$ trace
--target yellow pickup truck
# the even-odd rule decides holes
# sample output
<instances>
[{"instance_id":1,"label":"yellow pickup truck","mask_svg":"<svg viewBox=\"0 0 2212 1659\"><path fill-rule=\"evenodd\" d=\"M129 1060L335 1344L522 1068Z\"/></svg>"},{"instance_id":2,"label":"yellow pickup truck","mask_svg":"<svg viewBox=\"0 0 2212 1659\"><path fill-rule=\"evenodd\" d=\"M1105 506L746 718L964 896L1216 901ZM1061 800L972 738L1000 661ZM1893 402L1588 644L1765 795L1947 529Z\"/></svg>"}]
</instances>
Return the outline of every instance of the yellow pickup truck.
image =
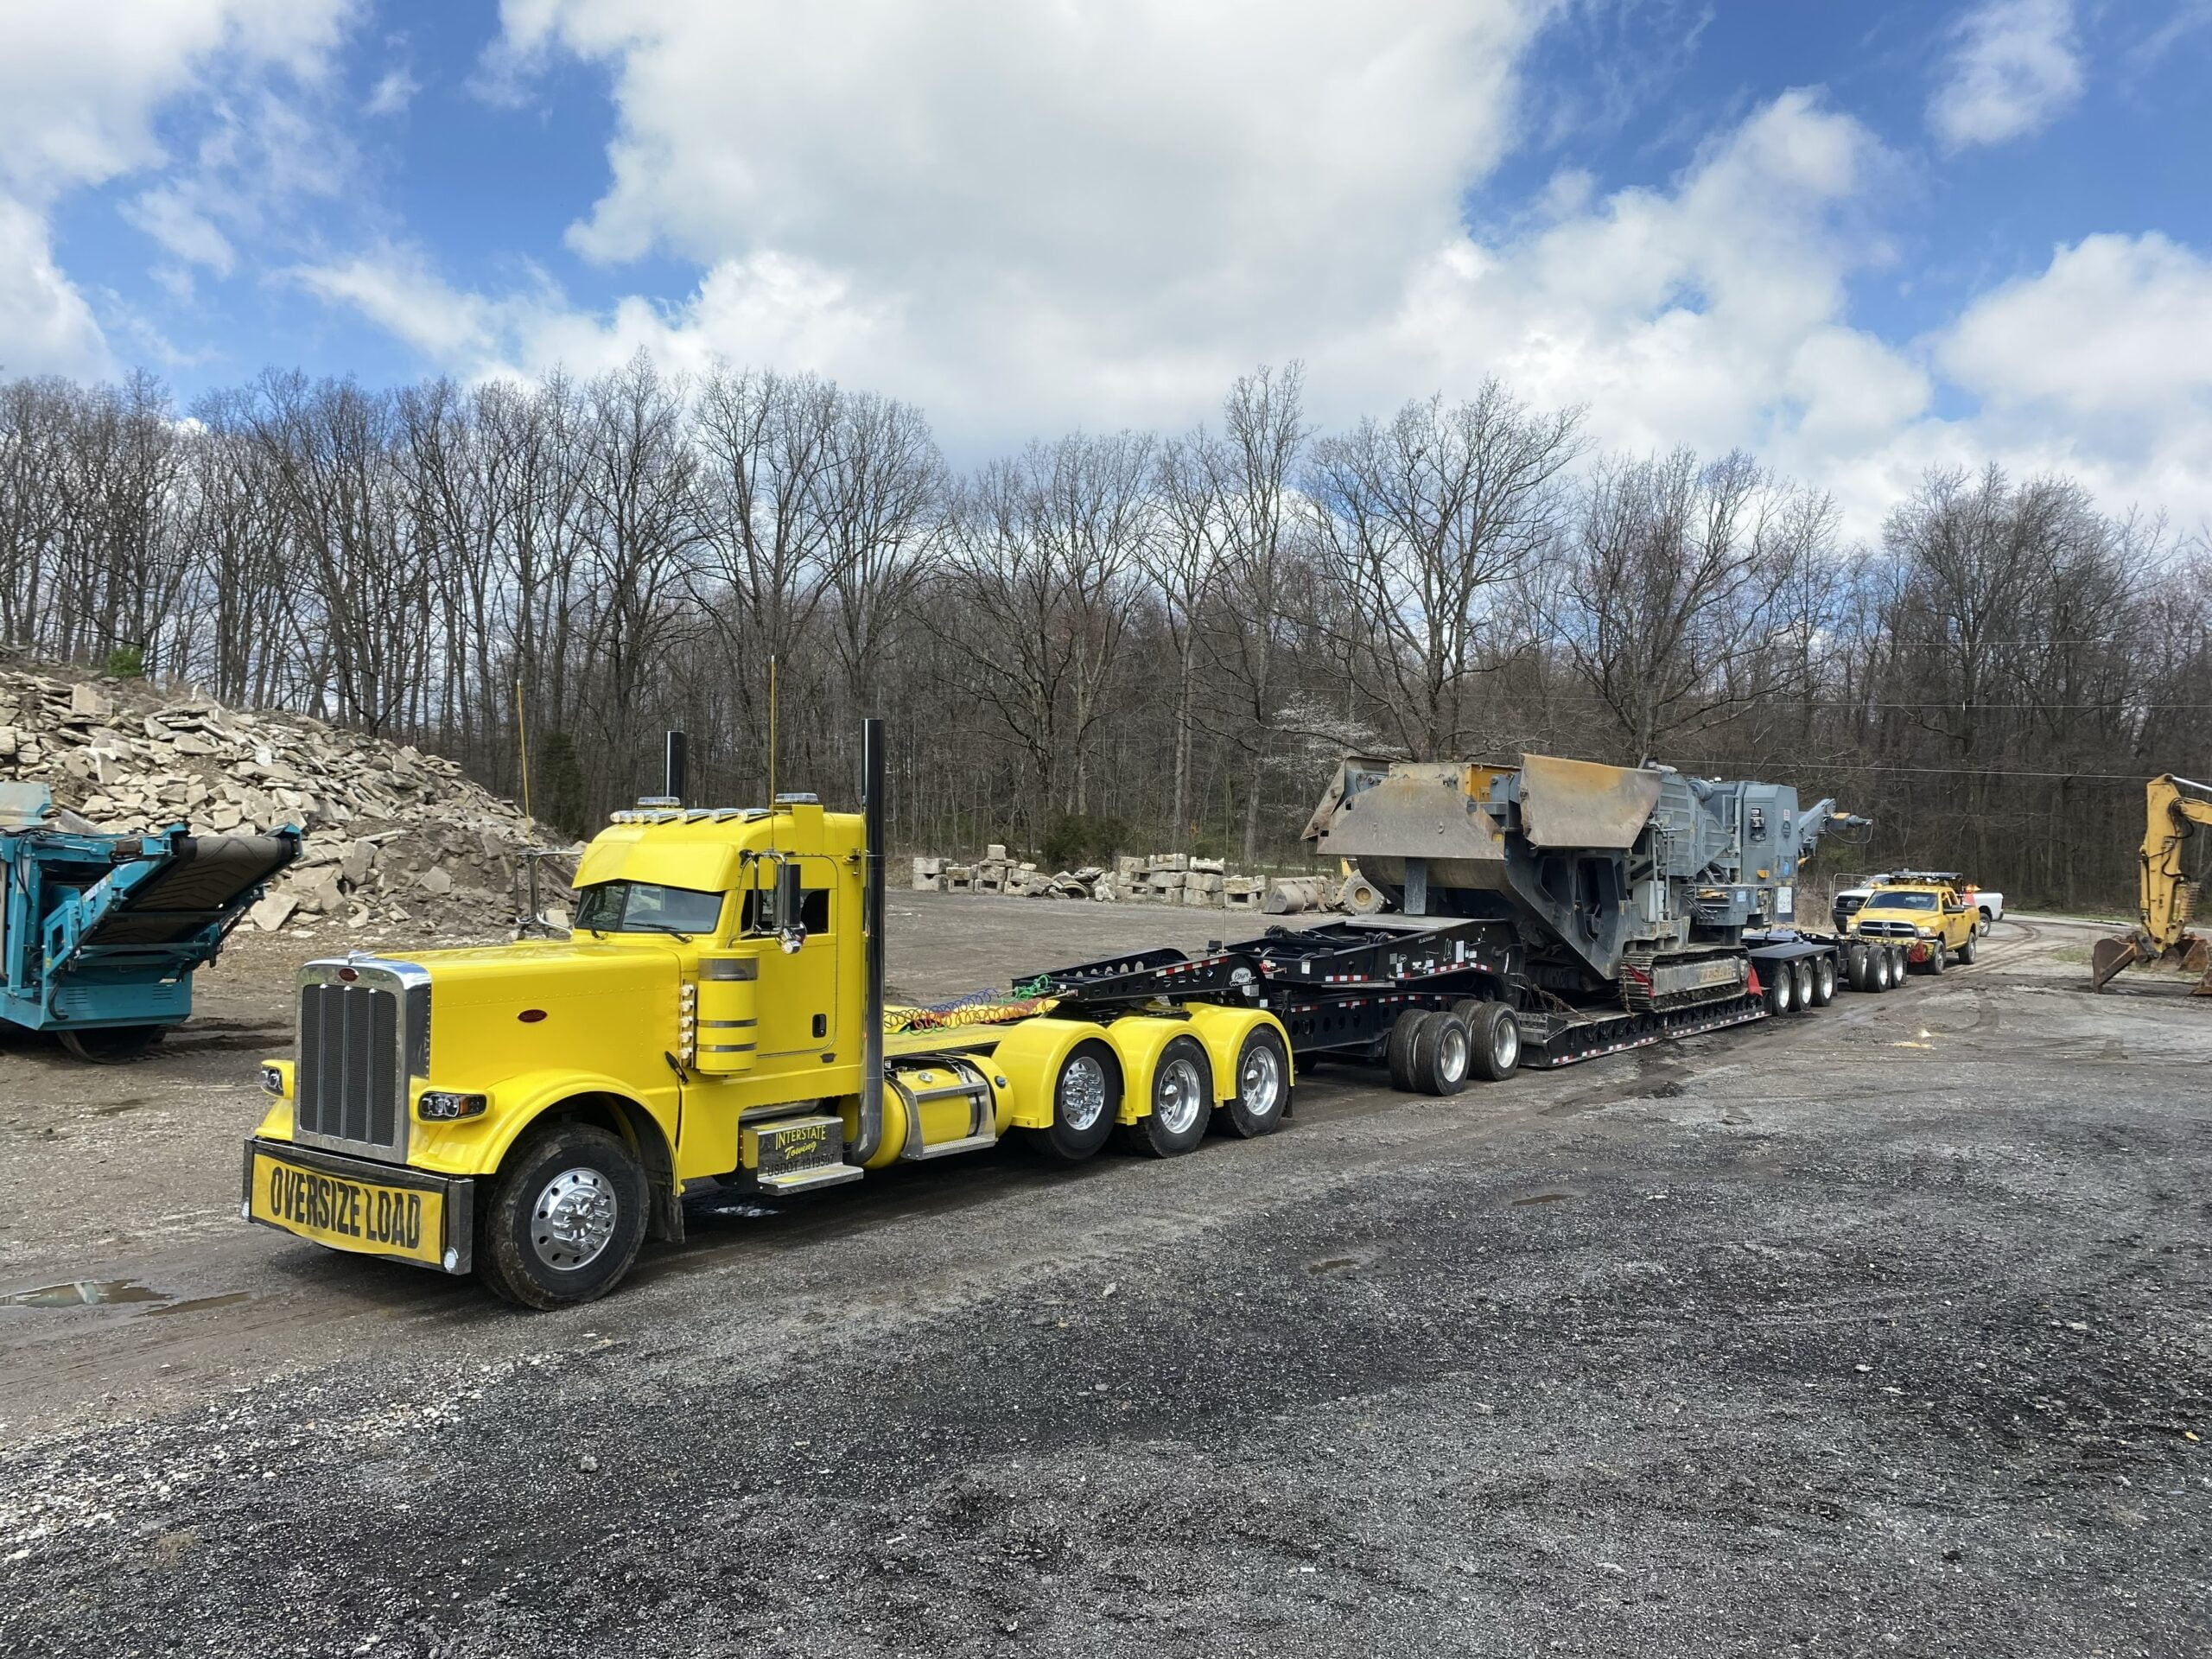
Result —
<instances>
[{"instance_id":1,"label":"yellow pickup truck","mask_svg":"<svg viewBox=\"0 0 2212 1659\"><path fill-rule=\"evenodd\" d=\"M1941 975L1952 959L1969 965L1977 958L1980 912L1950 883L1929 880L1902 880L1875 884L1863 906L1850 918L1849 931L1856 938L1904 944L1909 965L1931 975Z\"/></svg>"}]
</instances>

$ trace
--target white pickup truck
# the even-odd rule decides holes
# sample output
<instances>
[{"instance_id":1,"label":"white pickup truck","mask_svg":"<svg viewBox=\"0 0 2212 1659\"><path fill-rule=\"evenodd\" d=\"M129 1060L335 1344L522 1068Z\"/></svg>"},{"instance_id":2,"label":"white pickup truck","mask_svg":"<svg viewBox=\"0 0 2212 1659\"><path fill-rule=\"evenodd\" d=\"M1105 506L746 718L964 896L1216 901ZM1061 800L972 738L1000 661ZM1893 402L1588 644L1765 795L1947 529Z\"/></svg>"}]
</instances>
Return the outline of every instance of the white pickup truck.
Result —
<instances>
[{"instance_id":1,"label":"white pickup truck","mask_svg":"<svg viewBox=\"0 0 2212 1659\"><path fill-rule=\"evenodd\" d=\"M1899 870L1867 876L1836 892L1833 906L1833 918L1837 931L1847 931L1851 918L1864 906L1873 888L1884 883L1912 880L1950 883L1980 913L1979 931L1986 935L2004 915L2004 897L2000 892L1979 887L1956 872L1928 872Z\"/></svg>"}]
</instances>

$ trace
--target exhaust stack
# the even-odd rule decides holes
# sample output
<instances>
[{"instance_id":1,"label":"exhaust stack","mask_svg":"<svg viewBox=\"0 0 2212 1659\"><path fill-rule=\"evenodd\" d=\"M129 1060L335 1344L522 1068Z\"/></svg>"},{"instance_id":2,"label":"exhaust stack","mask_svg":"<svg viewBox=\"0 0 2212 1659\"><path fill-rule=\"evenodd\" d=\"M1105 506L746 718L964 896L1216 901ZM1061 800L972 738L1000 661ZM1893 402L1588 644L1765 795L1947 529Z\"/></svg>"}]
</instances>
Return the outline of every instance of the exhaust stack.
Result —
<instances>
[{"instance_id":1,"label":"exhaust stack","mask_svg":"<svg viewBox=\"0 0 2212 1659\"><path fill-rule=\"evenodd\" d=\"M847 1154L851 1164L863 1164L876 1153L882 1139L885 976L885 792L884 722L880 717L867 717L862 721L863 877L863 932L864 989L862 1046L857 1137Z\"/></svg>"}]
</instances>

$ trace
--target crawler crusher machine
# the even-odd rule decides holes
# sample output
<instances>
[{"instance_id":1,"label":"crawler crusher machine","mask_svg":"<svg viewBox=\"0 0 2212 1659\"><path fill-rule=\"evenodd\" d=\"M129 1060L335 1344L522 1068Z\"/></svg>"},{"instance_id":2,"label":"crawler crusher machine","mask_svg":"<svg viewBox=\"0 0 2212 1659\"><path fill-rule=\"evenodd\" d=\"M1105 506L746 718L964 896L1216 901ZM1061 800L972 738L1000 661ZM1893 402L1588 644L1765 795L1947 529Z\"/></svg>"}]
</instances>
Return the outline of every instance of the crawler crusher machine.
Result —
<instances>
[{"instance_id":1,"label":"crawler crusher machine","mask_svg":"<svg viewBox=\"0 0 2212 1659\"><path fill-rule=\"evenodd\" d=\"M224 937L263 894L264 882L297 857L300 836L289 828L270 836L193 836L182 823L155 835L104 834L72 814L55 815L48 791L39 785L0 784L0 868L7 884L0 921L0 1019L22 1027L55 1032L65 1047L82 1059L112 1062L134 1058L191 1013L191 976L213 957Z\"/></svg>"},{"instance_id":2,"label":"crawler crusher machine","mask_svg":"<svg viewBox=\"0 0 2212 1659\"><path fill-rule=\"evenodd\" d=\"M1305 832L1318 851L1349 859L1406 916L1483 918L1509 923L1525 953L1525 975L1538 991L1573 1002L1618 996L1630 1011L1743 994L1751 974L1747 946L1795 931L1798 867L1829 830L1868 822L1837 810L1831 798L1802 810L1789 785L1695 779L1666 767L1627 768L1526 754L1517 766L1459 762L1345 762Z\"/></svg>"}]
</instances>

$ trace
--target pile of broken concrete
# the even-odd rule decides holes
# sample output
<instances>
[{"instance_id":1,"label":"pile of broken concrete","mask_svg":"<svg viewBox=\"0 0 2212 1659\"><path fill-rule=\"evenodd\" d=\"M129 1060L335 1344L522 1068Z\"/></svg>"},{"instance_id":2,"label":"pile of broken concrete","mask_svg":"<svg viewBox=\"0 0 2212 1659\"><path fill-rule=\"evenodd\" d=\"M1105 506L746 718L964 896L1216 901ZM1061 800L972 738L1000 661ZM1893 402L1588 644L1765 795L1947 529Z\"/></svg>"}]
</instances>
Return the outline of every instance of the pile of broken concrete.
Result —
<instances>
[{"instance_id":1,"label":"pile of broken concrete","mask_svg":"<svg viewBox=\"0 0 2212 1659\"><path fill-rule=\"evenodd\" d=\"M426 931L480 932L513 920L523 855L528 849L563 849L569 855L540 862L543 902L561 921L575 850L442 757L297 715L237 711L200 695L165 695L142 682L77 681L25 671L0 671L0 778L38 782L102 832L159 831L181 820L200 833L267 833L290 824L304 832L302 856L251 914L263 931L412 927Z\"/></svg>"}]
</instances>

